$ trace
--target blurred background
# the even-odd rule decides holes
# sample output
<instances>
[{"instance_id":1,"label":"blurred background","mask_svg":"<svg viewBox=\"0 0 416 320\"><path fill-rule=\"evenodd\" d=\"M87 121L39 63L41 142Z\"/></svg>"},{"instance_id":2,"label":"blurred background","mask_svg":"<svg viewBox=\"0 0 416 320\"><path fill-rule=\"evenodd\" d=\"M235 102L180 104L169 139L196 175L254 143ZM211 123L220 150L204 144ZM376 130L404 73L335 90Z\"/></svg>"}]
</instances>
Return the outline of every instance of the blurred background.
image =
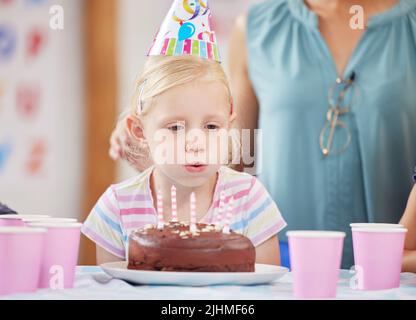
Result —
<instances>
[{"instance_id":1,"label":"blurred background","mask_svg":"<svg viewBox=\"0 0 416 320\"><path fill-rule=\"evenodd\" d=\"M109 138L119 115L127 105L133 92L134 82L145 61L147 51L172 2L171 0L0 0L0 201L22 214L46 214L58 217L73 217L83 221L99 197L108 186L136 174L133 170L123 163L115 163L108 156ZM235 18L252 4L261 0L210 0L214 24L225 69L227 69L227 43ZM80 264L95 264L95 249L91 242L82 238L81 245Z\"/></svg>"}]
</instances>

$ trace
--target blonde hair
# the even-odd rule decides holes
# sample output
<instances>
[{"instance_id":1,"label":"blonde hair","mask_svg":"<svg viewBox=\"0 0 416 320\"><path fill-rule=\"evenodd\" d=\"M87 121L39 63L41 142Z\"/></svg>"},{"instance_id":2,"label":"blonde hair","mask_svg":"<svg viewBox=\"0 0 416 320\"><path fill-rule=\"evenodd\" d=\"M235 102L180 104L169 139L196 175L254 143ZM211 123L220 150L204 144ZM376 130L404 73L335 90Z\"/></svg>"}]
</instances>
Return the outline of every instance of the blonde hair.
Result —
<instances>
[{"instance_id":1,"label":"blonde hair","mask_svg":"<svg viewBox=\"0 0 416 320\"><path fill-rule=\"evenodd\" d=\"M143 71L136 82L134 92L129 110L130 114L142 119L153 106L154 99L168 90L179 86L198 81L219 82L223 84L228 99L230 111L232 111L233 102L230 87L225 73L222 67L218 62L194 56L153 56L148 58ZM138 141L125 152L130 162L134 162L140 159L142 160L149 157L149 150L145 141ZM240 142L233 137L232 142L233 147L238 146Z\"/></svg>"},{"instance_id":2,"label":"blonde hair","mask_svg":"<svg viewBox=\"0 0 416 320\"><path fill-rule=\"evenodd\" d=\"M231 92L226 74L221 66L218 62L194 56L151 56L145 65L144 70L136 82L135 88L130 110L130 113L137 116L146 115L146 113L152 106L152 100L170 89L176 87L197 81L219 82L223 84L228 98L231 109L232 101Z\"/></svg>"}]
</instances>

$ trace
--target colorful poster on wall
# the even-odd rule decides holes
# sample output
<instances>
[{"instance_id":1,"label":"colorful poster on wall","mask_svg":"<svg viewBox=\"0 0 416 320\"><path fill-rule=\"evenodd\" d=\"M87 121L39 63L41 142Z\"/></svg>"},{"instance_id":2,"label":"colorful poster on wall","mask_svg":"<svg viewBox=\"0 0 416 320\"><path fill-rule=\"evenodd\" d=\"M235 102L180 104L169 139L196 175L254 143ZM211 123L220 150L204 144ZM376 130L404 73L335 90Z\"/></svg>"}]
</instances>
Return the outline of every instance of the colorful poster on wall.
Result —
<instances>
[{"instance_id":1,"label":"colorful poster on wall","mask_svg":"<svg viewBox=\"0 0 416 320\"><path fill-rule=\"evenodd\" d=\"M82 86L73 84L81 83L80 32L78 28L81 9L80 1L20 0L0 0L0 202L5 202L20 213L39 213L57 216L79 216L80 192L80 181L82 121ZM60 29L51 29L51 8L56 5L61 6L68 17L66 28Z\"/></svg>"}]
</instances>

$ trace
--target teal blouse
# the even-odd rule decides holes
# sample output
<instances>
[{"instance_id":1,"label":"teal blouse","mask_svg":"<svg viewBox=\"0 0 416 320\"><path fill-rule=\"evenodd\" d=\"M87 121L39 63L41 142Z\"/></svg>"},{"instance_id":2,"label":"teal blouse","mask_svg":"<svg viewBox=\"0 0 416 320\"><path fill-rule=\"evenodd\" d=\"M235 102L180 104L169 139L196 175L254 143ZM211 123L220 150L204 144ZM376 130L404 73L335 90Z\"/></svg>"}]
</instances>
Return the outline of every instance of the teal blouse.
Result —
<instances>
[{"instance_id":1,"label":"teal blouse","mask_svg":"<svg viewBox=\"0 0 416 320\"><path fill-rule=\"evenodd\" d=\"M300 0L270 0L251 7L248 14L247 39L250 78L260 105L259 126L262 131L262 138L259 142L259 166L258 176L275 200L288 224L287 230L300 229L339 230L348 233L344 244L343 267L348 269L353 263L350 222L398 222L405 209L406 201L412 185L412 174L416 159L416 0L403 0L389 10L372 17L364 34L348 62L343 78L348 78L354 71L355 77L356 99L351 100L351 111L340 118L351 131L351 144L342 154L323 157L319 142L319 135L325 123L328 106L328 91L337 78L337 72L330 52L318 29L318 17ZM335 139L344 139L342 133L335 133Z\"/></svg>"}]
</instances>

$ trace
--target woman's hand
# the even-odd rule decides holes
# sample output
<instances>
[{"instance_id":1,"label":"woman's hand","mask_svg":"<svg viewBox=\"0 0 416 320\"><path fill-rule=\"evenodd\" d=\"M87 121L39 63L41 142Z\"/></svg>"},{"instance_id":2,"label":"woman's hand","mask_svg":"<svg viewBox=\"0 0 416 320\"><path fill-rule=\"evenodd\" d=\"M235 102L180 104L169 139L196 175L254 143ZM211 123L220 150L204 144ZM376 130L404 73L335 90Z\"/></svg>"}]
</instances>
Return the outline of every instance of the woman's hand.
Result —
<instances>
[{"instance_id":1,"label":"woman's hand","mask_svg":"<svg viewBox=\"0 0 416 320\"><path fill-rule=\"evenodd\" d=\"M144 146L140 146L138 141L135 141L128 129L127 124L127 115L118 122L116 127L111 134L110 143L109 156L115 161L121 159L127 161L132 167L138 171L143 171L152 165L151 157L148 152Z\"/></svg>"},{"instance_id":2,"label":"woman's hand","mask_svg":"<svg viewBox=\"0 0 416 320\"><path fill-rule=\"evenodd\" d=\"M109 156L115 161L119 159L124 159L124 151L129 140L128 133L128 131L126 123L126 117L118 122L116 127L113 131L111 135L110 142Z\"/></svg>"}]
</instances>

